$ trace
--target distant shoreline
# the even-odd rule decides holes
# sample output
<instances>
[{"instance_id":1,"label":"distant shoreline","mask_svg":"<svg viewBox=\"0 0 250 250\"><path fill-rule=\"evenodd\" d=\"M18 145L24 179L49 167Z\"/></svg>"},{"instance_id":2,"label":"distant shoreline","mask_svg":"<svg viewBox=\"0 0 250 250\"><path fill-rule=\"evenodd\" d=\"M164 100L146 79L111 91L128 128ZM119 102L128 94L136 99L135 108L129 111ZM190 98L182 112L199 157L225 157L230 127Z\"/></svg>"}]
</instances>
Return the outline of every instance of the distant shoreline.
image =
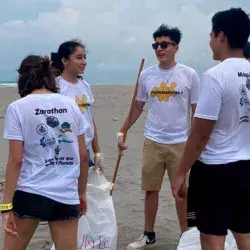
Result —
<instances>
[{"instance_id":1,"label":"distant shoreline","mask_svg":"<svg viewBox=\"0 0 250 250\"><path fill-rule=\"evenodd\" d=\"M127 83L129 84L113 83L99 83L95 84L91 84L91 86L132 86L135 84ZM1 82L0 80L0 88L4 88L7 87L5 88L14 87L12 88L17 87L17 83L13 82Z\"/></svg>"}]
</instances>

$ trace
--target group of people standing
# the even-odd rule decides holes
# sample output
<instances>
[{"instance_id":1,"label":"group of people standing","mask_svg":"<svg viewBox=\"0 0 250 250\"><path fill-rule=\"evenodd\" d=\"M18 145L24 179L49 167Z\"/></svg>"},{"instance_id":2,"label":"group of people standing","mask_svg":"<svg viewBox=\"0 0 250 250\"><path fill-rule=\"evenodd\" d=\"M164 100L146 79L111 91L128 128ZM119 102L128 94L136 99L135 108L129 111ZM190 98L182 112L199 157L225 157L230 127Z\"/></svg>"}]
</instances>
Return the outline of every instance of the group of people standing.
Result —
<instances>
[{"instance_id":1,"label":"group of people standing","mask_svg":"<svg viewBox=\"0 0 250 250\"><path fill-rule=\"evenodd\" d=\"M239 250L250 249L250 143L250 119L250 64L245 58L250 57L250 49L247 43L250 33L250 18L241 8L232 8L213 15L210 43L214 60L222 62L205 72L201 80L195 70L176 61L175 57L182 37L181 31L177 28L170 28L166 25L161 25L153 34L154 43L152 45L159 63L144 70L140 74L138 91L133 109L118 133L118 150L121 152L127 149L123 137L126 128L132 127L142 113L145 103L148 105L148 116L146 121L142 160L142 180L141 187L145 194L145 228L139 239L128 245L127 249L146 249L156 247L156 235L154 231L160 192L166 169L176 203L176 209L182 234L194 225L200 230L202 250L223 250L227 230L233 231ZM40 221L48 221L55 248L61 250L77 250L77 219L87 212L86 186L89 166L94 166L102 171L102 156L99 145L97 131L91 107L94 101L90 86L81 76L84 72L86 65L86 54L84 45L77 41L69 41L60 45L57 53L52 53L50 59L37 56L29 56L23 60L19 69L18 89L21 99L10 104L7 111L4 138L9 140L9 155L6 171L6 184L1 209L5 231L4 250L22 250L26 248ZM91 148L94 154L93 161L91 155Z\"/></svg>"}]
</instances>

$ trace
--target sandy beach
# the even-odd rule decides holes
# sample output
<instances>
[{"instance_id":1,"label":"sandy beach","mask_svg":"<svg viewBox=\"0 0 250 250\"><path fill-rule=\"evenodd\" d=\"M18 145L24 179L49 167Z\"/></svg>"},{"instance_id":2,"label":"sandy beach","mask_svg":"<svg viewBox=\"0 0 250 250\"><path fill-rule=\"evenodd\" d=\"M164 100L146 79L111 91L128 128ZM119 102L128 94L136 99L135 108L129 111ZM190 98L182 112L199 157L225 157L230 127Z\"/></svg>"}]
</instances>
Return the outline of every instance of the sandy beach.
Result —
<instances>
[{"instance_id":1,"label":"sandy beach","mask_svg":"<svg viewBox=\"0 0 250 250\"><path fill-rule=\"evenodd\" d=\"M127 245L139 237L143 231L144 217L143 206L144 208L144 193L140 190L141 162L141 155L143 139L144 126L147 112L146 109L142 116L129 132L127 140L128 149L122 158L115 188L113 195L119 231L117 250L125 250ZM111 181L113 172L117 157L116 140L116 133L123 122L128 112L133 90L133 86L93 86L92 88L95 99L94 108L94 115L97 126L101 148L105 158L104 160L105 174L106 178ZM168 178L166 176L160 197L160 205L155 227L158 245L155 250L172 250L176 249L180 235L174 203L169 184ZM0 88L0 130L1 134L0 145L0 181L4 181L5 167L8 154L8 143L2 139L6 107L9 103L19 98L16 88ZM28 248L29 250L50 249L51 241L47 225L40 225ZM2 249L3 237L3 231L0 227L0 249ZM2 199L2 191L0 191L0 199Z\"/></svg>"}]
</instances>

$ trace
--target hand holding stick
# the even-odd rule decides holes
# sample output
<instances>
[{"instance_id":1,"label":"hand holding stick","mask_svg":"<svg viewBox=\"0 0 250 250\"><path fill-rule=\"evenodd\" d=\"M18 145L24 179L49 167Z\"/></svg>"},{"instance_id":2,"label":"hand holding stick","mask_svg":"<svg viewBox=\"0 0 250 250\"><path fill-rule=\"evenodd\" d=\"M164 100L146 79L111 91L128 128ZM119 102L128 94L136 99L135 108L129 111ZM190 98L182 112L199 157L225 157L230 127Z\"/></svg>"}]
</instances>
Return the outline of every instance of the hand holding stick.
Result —
<instances>
[{"instance_id":1,"label":"hand holding stick","mask_svg":"<svg viewBox=\"0 0 250 250\"><path fill-rule=\"evenodd\" d=\"M126 123L126 124L123 137L124 139L124 143L125 143L127 135L128 128L127 124L130 119L131 113L134 106L134 105L136 98L137 95L139 78L144 65L145 60L144 57L141 61L141 62L138 74L134 91L132 99L130 106L130 108L128 116ZM110 190L110 195L112 195L112 194L116 179L119 168L120 163L122 155L122 152L119 152L119 153L116 164L115 169L113 175L112 181L113 185L111 191Z\"/></svg>"}]
</instances>

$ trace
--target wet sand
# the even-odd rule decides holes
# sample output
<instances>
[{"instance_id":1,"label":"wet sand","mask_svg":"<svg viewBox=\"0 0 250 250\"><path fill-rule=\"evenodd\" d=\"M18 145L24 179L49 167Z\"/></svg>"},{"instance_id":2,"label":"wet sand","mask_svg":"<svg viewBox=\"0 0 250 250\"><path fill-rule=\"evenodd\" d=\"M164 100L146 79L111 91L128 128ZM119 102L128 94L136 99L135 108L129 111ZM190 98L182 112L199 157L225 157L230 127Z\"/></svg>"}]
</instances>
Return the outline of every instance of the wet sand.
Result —
<instances>
[{"instance_id":1,"label":"wet sand","mask_svg":"<svg viewBox=\"0 0 250 250\"><path fill-rule=\"evenodd\" d=\"M113 196L119 231L117 250L125 250L127 245L139 237L143 231L144 219L144 193L140 190L141 162L141 157L144 127L147 111L145 110L140 118L128 133L127 141L128 149L122 158L115 188ZM116 133L122 124L128 112L133 90L133 86L118 86L93 86L92 88L95 99L94 112L95 119L98 131L101 150L105 154L104 165L106 178L111 181L114 168L117 160L116 137ZM174 202L171 192L167 175L160 195L160 201L155 230L156 231L158 246L154 249L159 250L174 250L177 246L180 233L178 225ZM16 88L0 88L0 130L1 134L0 143L0 181L4 181L5 167L8 154L8 142L2 139L4 124L4 118L6 110L6 106L11 102L19 98ZM51 242L47 225L40 225L27 249L31 250L50 249ZM0 249L2 248L3 238L3 231L0 226ZM2 191L0 191L0 199L2 196Z\"/></svg>"}]
</instances>

